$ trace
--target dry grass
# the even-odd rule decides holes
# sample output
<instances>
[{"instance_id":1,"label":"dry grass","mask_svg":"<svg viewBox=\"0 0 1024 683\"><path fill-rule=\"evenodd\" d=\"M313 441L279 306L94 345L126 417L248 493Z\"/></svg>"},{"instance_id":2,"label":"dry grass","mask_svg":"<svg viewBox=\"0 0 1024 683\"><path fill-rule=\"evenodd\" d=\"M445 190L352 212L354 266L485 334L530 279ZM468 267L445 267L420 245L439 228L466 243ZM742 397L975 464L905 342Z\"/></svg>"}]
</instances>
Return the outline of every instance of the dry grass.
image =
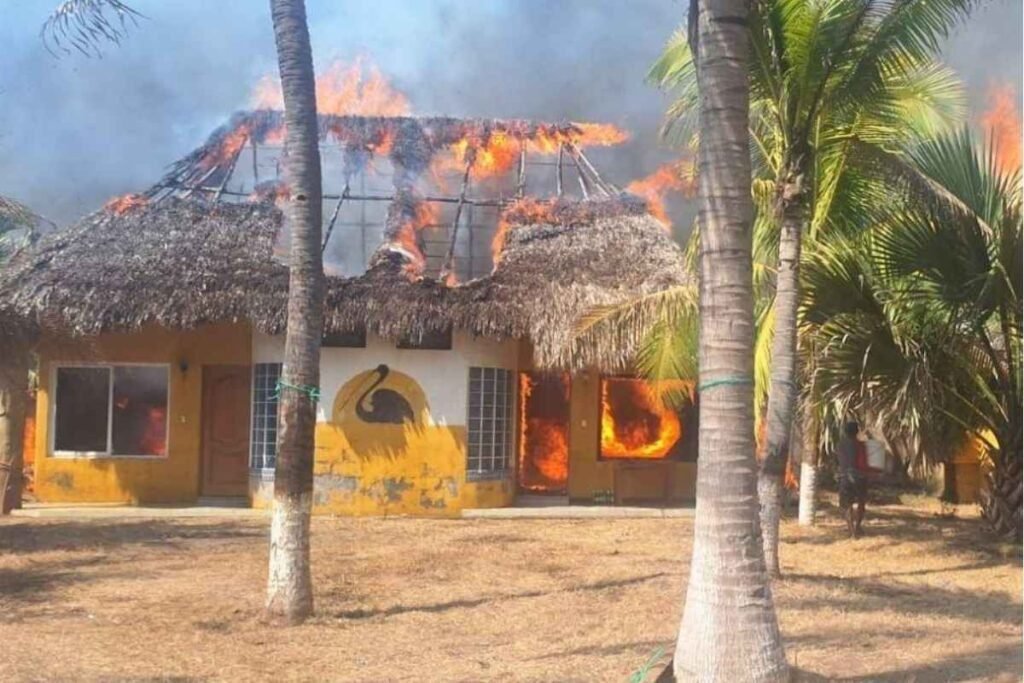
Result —
<instances>
[{"instance_id":1,"label":"dry grass","mask_svg":"<svg viewBox=\"0 0 1024 683\"><path fill-rule=\"evenodd\" d=\"M404 519L317 519L313 525L318 617L299 628L276 628L261 623L259 610L265 574L267 529L263 520L231 519L93 520L80 522L16 518L0 521L0 680L195 679L209 680L622 681L655 649L672 642L680 610L692 529L691 520L451 521ZM920 506L880 508L869 524L870 536L857 542L844 539L834 516L808 532L788 522L784 530L783 567L788 577L775 587L790 659L811 679L848 677L875 680L1019 680L1021 673L1021 579L1019 558L1005 559L980 540L977 520L943 518Z\"/></svg>"}]
</instances>

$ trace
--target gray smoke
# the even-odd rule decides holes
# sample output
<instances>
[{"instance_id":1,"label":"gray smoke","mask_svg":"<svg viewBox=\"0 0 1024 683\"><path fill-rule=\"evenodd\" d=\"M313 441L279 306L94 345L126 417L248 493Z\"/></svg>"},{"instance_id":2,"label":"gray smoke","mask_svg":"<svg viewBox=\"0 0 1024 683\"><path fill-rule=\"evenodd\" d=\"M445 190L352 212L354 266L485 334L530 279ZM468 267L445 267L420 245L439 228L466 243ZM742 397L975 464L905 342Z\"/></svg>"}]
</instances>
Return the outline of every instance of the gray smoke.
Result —
<instances>
[{"instance_id":1,"label":"gray smoke","mask_svg":"<svg viewBox=\"0 0 1024 683\"><path fill-rule=\"evenodd\" d=\"M136 0L133 6L148 17L121 47L108 49L104 60L88 59L74 53L57 61L46 52L38 39L39 27L58 0L24 0L6 8L0 35L5 46L0 61L0 193L18 198L62 224L101 206L108 197L147 188L160 177L166 166L198 145L235 110L247 107L252 85L277 68L266 0ZM660 146L656 137L666 97L643 83L647 69L686 12L686 0L466 0L345 2L307 1L316 64L363 55L374 61L411 100L416 113L612 122L630 130L634 137L626 146L590 155L612 181L622 184L650 172L674 155ZM973 93L983 93L991 79L1021 81L1021 9L1019 0L991 2L950 44L949 60L966 75ZM688 213L675 206L678 223Z\"/></svg>"}]
</instances>

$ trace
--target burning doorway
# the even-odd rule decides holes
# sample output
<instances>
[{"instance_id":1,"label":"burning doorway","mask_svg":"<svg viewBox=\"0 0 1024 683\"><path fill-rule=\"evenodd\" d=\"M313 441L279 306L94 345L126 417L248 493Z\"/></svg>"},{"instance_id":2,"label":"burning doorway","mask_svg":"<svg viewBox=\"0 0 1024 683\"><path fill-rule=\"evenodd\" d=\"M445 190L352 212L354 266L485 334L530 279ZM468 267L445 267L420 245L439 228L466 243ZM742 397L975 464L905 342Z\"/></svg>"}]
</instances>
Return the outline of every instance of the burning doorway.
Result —
<instances>
[{"instance_id":1,"label":"burning doorway","mask_svg":"<svg viewBox=\"0 0 1024 683\"><path fill-rule=\"evenodd\" d=\"M520 490L533 493L554 494L566 494L568 481L569 432L569 406L570 384L568 375L521 372L519 378L519 414L518 483Z\"/></svg>"},{"instance_id":2,"label":"burning doorway","mask_svg":"<svg viewBox=\"0 0 1024 683\"><path fill-rule=\"evenodd\" d=\"M695 460L695 456L696 412L692 405L681 410L668 406L659 391L686 391L683 382L676 386L657 386L643 380L620 377L608 377L601 381L601 423L600 454L602 459L623 459L643 461L674 460Z\"/></svg>"}]
</instances>

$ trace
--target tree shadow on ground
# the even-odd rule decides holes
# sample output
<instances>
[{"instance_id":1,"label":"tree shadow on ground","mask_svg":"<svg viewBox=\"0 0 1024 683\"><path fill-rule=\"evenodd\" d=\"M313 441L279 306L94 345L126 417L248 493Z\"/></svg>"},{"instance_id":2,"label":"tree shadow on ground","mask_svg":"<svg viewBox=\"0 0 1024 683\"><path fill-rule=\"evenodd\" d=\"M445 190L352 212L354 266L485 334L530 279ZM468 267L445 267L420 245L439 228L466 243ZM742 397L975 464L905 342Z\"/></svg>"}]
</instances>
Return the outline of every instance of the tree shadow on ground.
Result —
<instances>
[{"instance_id":1,"label":"tree shadow on ground","mask_svg":"<svg viewBox=\"0 0 1024 683\"><path fill-rule=\"evenodd\" d=\"M861 676L834 678L827 678L811 672L796 668L793 669L793 680L800 683L866 683L880 681L889 681L905 683L955 683L971 681L988 680L998 677L1004 680L1019 679L1021 673L1019 644L990 648L977 652L943 658L931 663L903 668L893 668Z\"/></svg>"},{"instance_id":2,"label":"tree shadow on ground","mask_svg":"<svg viewBox=\"0 0 1024 683\"><path fill-rule=\"evenodd\" d=\"M59 592L87 583L129 581L156 577L155 573L141 571L132 561L139 551L148 551L154 547L174 551L195 540L218 542L264 536L267 532L260 526L241 526L237 521L201 522L155 519L151 520L27 521L10 522L0 525L0 559L6 566L0 566L0 616L8 623L25 620L44 613Z\"/></svg>"},{"instance_id":3,"label":"tree shadow on ground","mask_svg":"<svg viewBox=\"0 0 1024 683\"><path fill-rule=\"evenodd\" d=\"M4 553L15 556L54 551L110 550L127 545L144 545L175 546L178 542L207 539L220 540L260 537L267 535L265 525L256 521L240 520L209 522L166 519L118 520L94 520L84 521L42 521L37 520L0 524L0 548Z\"/></svg>"},{"instance_id":4,"label":"tree shadow on ground","mask_svg":"<svg viewBox=\"0 0 1024 683\"><path fill-rule=\"evenodd\" d=\"M545 596L563 592L588 591L595 591L632 585L668 576L667 571L631 577L594 582L589 584L571 585L551 590L535 590L459 599L444 602L416 605L406 605L400 604L381 608L345 610L335 613L335 617L342 619L366 619L376 617L384 617L415 612L432 613L444 612L455 609L472 608L485 604Z\"/></svg>"},{"instance_id":5,"label":"tree shadow on ground","mask_svg":"<svg viewBox=\"0 0 1024 683\"><path fill-rule=\"evenodd\" d=\"M827 584L827 594L820 597L787 600L787 610L801 611L837 610L841 612L889 612L897 605L899 611L931 616L940 615L987 624L1020 625L1020 603L1008 599L1004 591L961 590L926 584L903 584L869 576L849 576L842 578L833 576L789 574L787 580L793 582L804 581L819 584Z\"/></svg>"}]
</instances>

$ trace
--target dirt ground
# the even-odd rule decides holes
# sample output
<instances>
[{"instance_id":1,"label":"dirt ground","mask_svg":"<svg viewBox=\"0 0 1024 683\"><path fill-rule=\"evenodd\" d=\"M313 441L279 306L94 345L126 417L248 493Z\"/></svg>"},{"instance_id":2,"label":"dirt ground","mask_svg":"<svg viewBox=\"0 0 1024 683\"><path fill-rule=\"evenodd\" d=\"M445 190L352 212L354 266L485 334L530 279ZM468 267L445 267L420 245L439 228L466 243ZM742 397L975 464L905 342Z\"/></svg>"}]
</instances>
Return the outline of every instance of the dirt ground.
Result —
<instances>
[{"instance_id":1,"label":"dirt ground","mask_svg":"<svg viewBox=\"0 0 1024 683\"><path fill-rule=\"evenodd\" d=\"M266 573L267 525L263 519L107 519L83 521L17 518L0 520L0 681L56 680L623 681L659 648L671 648L679 617L691 543L691 519L504 520L315 519L313 540L317 617L299 628L276 628L260 622L260 607ZM833 511L812 531L785 523L782 559L786 576L774 589L789 659L804 680L1015 681L1021 678L1021 569L1018 552L1002 553L981 535L977 519L939 517L937 508L920 505L876 508L863 540L846 540Z\"/></svg>"}]
</instances>

